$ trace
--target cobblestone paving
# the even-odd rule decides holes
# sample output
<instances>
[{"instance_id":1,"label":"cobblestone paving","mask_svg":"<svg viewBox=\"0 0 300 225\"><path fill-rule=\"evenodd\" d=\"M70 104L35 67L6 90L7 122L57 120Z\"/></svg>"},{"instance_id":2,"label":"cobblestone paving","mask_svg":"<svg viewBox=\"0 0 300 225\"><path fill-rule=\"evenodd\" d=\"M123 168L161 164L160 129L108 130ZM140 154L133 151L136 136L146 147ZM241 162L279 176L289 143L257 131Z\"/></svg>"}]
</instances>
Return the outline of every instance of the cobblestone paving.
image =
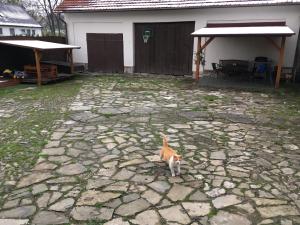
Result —
<instances>
[{"instance_id":1,"label":"cobblestone paving","mask_svg":"<svg viewBox=\"0 0 300 225\"><path fill-rule=\"evenodd\" d=\"M84 84L75 100L70 106L71 112L69 119L62 122L52 135L51 140L42 151L37 164L18 181L14 190L6 194L0 212L0 225L45 224L94 224L117 225L139 224L146 225L208 224L217 225L279 224L284 225L300 224L299 208L300 166L299 114L286 117L279 107L284 106L283 101L270 94L228 91L214 91L179 86L177 80L136 78L113 78L109 79L97 78ZM166 164L159 161L158 152L162 142L159 132L165 133L170 138L170 145L183 155L182 174L178 177L172 177Z\"/></svg>"}]
</instances>

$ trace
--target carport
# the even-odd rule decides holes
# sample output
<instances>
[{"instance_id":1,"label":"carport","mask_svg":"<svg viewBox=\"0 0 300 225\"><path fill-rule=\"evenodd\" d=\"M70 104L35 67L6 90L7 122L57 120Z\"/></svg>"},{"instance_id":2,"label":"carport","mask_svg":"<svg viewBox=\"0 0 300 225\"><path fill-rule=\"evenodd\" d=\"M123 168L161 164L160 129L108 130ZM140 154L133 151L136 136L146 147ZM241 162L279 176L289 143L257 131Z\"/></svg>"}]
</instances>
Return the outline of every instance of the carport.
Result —
<instances>
[{"instance_id":1,"label":"carport","mask_svg":"<svg viewBox=\"0 0 300 225\"><path fill-rule=\"evenodd\" d=\"M77 49L81 48L79 46L75 46L50 42L35 40L2 40L4 41L0 41L0 44L18 47L23 48L32 49L34 53L35 59L35 64L37 75L37 84L40 85L42 84L42 79L41 64L42 54L44 51L59 50L59 49L63 50L67 50L68 59L72 74L74 70L73 55L72 53L73 49Z\"/></svg>"},{"instance_id":2,"label":"carport","mask_svg":"<svg viewBox=\"0 0 300 225\"><path fill-rule=\"evenodd\" d=\"M195 80L200 80L200 68L201 66L200 59L202 51L217 37L264 37L278 50L279 54L279 59L277 65L277 72L276 77L275 88L279 88L281 75L281 71L284 59L285 45L286 38L291 36L296 33L288 27L285 22L253 22L251 23L208 23L206 27L200 29L195 31L192 35L198 38L197 47L196 71L195 76ZM273 38L276 37L280 37L281 41L280 46ZM208 38L202 46L202 38Z\"/></svg>"}]
</instances>

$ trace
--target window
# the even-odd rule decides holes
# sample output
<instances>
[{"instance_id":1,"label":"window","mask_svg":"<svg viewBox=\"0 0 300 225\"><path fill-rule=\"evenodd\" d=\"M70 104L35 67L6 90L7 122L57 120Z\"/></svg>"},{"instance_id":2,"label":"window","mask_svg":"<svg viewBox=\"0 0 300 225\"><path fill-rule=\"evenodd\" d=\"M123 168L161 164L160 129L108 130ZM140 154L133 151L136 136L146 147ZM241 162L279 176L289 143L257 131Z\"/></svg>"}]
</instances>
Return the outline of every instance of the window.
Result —
<instances>
[{"instance_id":1,"label":"window","mask_svg":"<svg viewBox=\"0 0 300 225\"><path fill-rule=\"evenodd\" d=\"M31 34L31 30L29 29L27 29L27 36L30 36Z\"/></svg>"},{"instance_id":2,"label":"window","mask_svg":"<svg viewBox=\"0 0 300 225\"><path fill-rule=\"evenodd\" d=\"M26 35L26 33L25 29L21 29L21 31L22 35Z\"/></svg>"},{"instance_id":3,"label":"window","mask_svg":"<svg viewBox=\"0 0 300 225\"><path fill-rule=\"evenodd\" d=\"M4 29L0 28L0 35L3 35L3 30Z\"/></svg>"},{"instance_id":4,"label":"window","mask_svg":"<svg viewBox=\"0 0 300 225\"><path fill-rule=\"evenodd\" d=\"M15 36L15 29L13 28L8 29L10 30L10 34L11 36Z\"/></svg>"},{"instance_id":5,"label":"window","mask_svg":"<svg viewBox=\"0 0 300 225\"><path fill-rule=\"evenodd\" d=\"M36 35L35 30L32 30L32 36L35 36Z\"/></svg>"}]
</instances>

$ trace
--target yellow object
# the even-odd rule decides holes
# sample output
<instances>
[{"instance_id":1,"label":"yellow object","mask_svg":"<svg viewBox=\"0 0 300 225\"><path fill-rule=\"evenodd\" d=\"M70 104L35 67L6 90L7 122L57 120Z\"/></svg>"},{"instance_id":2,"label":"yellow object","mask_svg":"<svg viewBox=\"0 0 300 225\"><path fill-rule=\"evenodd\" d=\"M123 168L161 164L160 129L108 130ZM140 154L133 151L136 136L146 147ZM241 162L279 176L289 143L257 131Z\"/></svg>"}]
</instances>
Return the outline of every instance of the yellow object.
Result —
<instances>
[{"instance_id":1,"label":"yellow object","mask_svg":"<svg viewBox=\"0 0 300 225\"><path fill-rule=\"evenodd\" d=\"M7 69L3 71L3 73L10 74L12 73L12 71L8 69Z\"/></svg>"}]
</instances>

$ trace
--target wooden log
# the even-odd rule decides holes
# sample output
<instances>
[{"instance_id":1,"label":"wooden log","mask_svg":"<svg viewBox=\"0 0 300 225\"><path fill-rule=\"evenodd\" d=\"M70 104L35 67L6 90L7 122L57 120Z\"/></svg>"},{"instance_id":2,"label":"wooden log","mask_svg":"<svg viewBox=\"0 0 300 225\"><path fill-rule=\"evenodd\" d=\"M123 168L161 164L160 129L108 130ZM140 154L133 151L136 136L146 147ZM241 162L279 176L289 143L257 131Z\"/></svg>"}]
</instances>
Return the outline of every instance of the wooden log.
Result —
<instances>
[{"instance_id":1,"label":"wooden log","mask_svg":"<svg viewBox=\"0 0 300 225\"><path fill-rule=\"evenodd\" d=\"M74 49L69 49L68 51L69 55L70 69L70 73L73 74L74 72L74 66L73 57L72 50Z\"/></svg>"},{"instance_id":2,"label":"wooden log","mask_svg":"<svg viewBox=\"0 0 300 225\"><path fill-rule=\"evenodd\" d=\"M201 47L201 37L198 37L197 47L196 58L196 68L195 79L198 80L200 79L200 65L201 61L200 63Z\"/></svg>"},{"instance_id":3,"label":"wooden log","mask_svg":"<svg viewBox=\"0 0 300 225\"><path fill-rule=\"evenodd\" d=\"M37 74L37 83L40 87L42 83L41 65L40 67L41 53L39 50L35 49L34 50L35 55L35 59Z\"/></svg>"},{"instance_id":4,"label":"wooden log","mask_svg":"<svg viewBox=\"0 0 300 225\"><path fill-rule=\"evenodd\" d=\"M214 39L214 37L210 37L204 44L201 48L201 51L205 49Z\"/></svg>"}]
</instances>

